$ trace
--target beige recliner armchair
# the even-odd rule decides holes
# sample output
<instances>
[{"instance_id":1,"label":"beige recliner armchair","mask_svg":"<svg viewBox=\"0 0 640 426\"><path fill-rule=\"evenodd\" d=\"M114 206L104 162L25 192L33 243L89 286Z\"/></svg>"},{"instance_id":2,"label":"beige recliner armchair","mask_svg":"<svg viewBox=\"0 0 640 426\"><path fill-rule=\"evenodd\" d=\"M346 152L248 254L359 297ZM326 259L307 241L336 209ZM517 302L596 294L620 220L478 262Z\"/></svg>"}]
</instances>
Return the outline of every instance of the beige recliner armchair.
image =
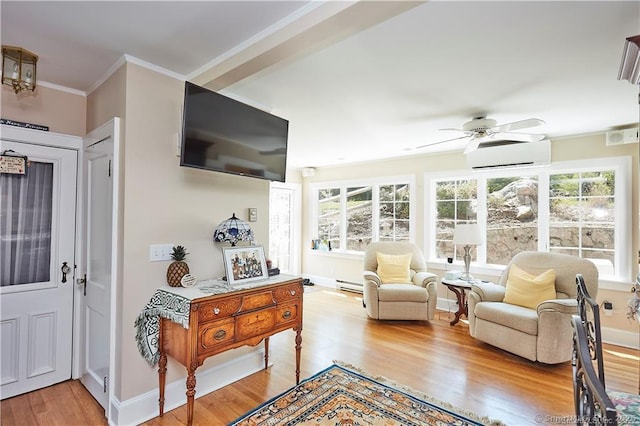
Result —
<instances>
[{"instance_id":1,"label":"beige recliner armchair","mask_svg":"<svg viewBox=\"0 0 640 426\"><path fill-rule=\"evenodd\" d=\"M468 297L469 329L471 336L492 345L530 360L550 364L555 364L569 361L572 356L573 332L570 318L577 313L577 305L576 274L582 274L590 292L595 298L598 288L598 271L594 264L588 260L564 254L540 252L522 252L513 257L500 278L498 284L479 282L474 283ZM537 304L535 309L503 302L509 273L513 265L530 274L537 276L552 268L555 272L555 297Z\"/></svg>"},{"instance_id":2,"label":"beige recliner armchair","mask_svg":"<svg viewBox=\"0 0 640 426\"><path fill-rule=\"evenodd\" d=\"M426 271L426 264L422 252L415 244L406 242L376 242L368 245L364 253L364 274L363 303L368 316L375 319L388 320L429 320L434 318L437 300L437 275ZM378 259L378 253L385 255L401 256L411 254L407 278L394 282L385 282L385 274L381 277L377 272L385 272L380 269Z\"/></svg>"}]
</instances>

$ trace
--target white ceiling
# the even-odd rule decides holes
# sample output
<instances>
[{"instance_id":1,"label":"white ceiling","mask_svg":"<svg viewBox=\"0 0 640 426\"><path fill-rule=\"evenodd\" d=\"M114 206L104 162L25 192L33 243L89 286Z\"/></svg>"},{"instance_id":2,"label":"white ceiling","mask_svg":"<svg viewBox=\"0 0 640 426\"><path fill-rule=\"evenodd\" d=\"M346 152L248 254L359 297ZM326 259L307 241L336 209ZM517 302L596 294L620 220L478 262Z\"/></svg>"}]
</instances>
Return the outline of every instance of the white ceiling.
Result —
<instances>
[{"instance_id":1,"label":"white ceiling","mask_svg":"<svg viewBox=\"0 0 640 426\"><path fill-rule=\"evenodd\" d=\"M290 121L289 166L322 166L464 148L465 140L415 150L419 146L460 135L440 128L459 128L475 115L485 114L500 124L533 117L545 120L547 125L530 130L554 138L630 126L638 122L638 87L617 79L624 39L640 33L640 1L503 2L473 1L389 2L209 1L191 2L151 1L141 2L14 2L0 1L2 44L18 45L39 54L38 77L42 81L86 92L92 90L124 55L140 63L160 67L177 76L225 93L265 109Z\"/></svg>"}]
</instances>

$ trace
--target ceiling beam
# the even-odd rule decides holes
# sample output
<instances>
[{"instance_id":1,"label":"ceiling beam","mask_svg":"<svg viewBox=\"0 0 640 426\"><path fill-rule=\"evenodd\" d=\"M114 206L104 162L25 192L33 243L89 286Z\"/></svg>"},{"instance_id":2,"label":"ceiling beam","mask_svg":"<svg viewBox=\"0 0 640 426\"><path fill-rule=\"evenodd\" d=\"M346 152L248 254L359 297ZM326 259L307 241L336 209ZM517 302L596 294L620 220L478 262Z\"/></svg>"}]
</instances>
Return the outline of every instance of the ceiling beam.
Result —
<instances>
[{"instance_id":1,"label":"ceiling beam","mask_svg":"<svg viewBox=\"0 0 640 426\"><path fill-rule=\"evenodd\" d=\"M295 17L289 22L282 23L279 28L273 28L236 49L212 61L186 78L190 81L213 90L220 90L273 65L288 60L292 60L317 51L424 3L424 1L371 1L337 2L329 1L318 5L314 2L299 16Z\"/></svg>"}]
</instances>

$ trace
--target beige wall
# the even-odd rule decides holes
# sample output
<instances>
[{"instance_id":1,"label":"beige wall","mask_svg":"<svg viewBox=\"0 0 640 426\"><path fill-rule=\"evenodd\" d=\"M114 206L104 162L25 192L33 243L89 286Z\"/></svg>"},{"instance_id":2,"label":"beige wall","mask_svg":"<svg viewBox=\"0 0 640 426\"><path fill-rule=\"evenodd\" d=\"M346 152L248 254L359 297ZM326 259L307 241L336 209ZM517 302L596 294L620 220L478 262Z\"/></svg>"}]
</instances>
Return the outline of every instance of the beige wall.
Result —
<instances>
[{"instance_id":1,"label":"beige wall","mask_svg":"<svg viewBox=\"0 0 640 426\"><path fill-rule=\"evenodd\" d=\"M309 184L319 182L414 174L417 188L415 204L416 208L416 227L415 238L418 245L424 248L424 173L467 168L462 153L455 154L426 155L335 167L319 168L315 176L304 179L303 192L302 270L304 275L361 282L362 260L361 256L333 256L329 254L310 250L310 240L317 237L310 227L309 207L311 204ZM632 229L627 233L633 242L631 251L628 255L633 258L634 274L637 273L637 255L639 248L639 206L638 145L634 144L606 147L604 134L584 136L552 141L552 160L557 161L624 156L632 156L632 212ZM625 291L601 290L598 296L600 302L606 299L614 303L615 314L611 317L603 317L603 327L608 327L623 331L638 332L638 323L628 323L625 317L626 300L631 294ZM439 287L439 297L454 298L443 286ZM478 276L478 278L496 280L491 276ZM431 270L440 275L444 274L444 270Z\"/></svg>"},{"instance_id":2,"label":"beige wall","mask_svg":"<svg viewBox=\"0 0 640 426\"><path fill-rule=\"evenodd\" d=\"M66 134L84 137L86 133L85 122L86 96L57 90L42 86L38 86L34 92L15 94L12 88L2 84L1 95L1 118L48 126L50 132Z\"/></svg>"},{"instance_id":3,"label":"beige wall","mask_svg":"<svg viewBox=\"0 0 640 426\"><path fill-rule=\"evenodd\" d=\"M268 246L268 203L269 185L267 181L179 167L177 152L177 140L181 124L180 108L183 98L184 82L148 70L136 65L126 64L90 97L87 118L91 126L107 121L114 114L123 115L121 166L123 171L121 232L122 236L122 260L119 284L119 307L116 320L118 338L116 350L118 358L115 375L115 392L118 399L123 401L157 388L157 372L142 359L135 344L135 318L157 288L166 285L166 270L169 262L149 262L149 245L167 243L184 245L189 253L187 260L192 274L200 279L224 276L221 246L212 242L212 235L216 226L234 213L246 220L247 207L258 207L259 221L251 223L257 242ZM205 368L255 349L243 348L207 361ZM185 377L185 368L170 360L168 382Z\"/></svg>"}]
</instances>

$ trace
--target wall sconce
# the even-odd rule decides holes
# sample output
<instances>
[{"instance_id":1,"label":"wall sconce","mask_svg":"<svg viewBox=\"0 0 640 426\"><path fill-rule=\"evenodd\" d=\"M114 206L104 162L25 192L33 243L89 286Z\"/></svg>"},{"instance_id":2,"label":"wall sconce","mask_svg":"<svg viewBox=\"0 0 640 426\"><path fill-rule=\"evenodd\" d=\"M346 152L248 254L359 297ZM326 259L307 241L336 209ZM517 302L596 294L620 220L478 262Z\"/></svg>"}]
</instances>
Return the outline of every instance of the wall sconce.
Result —
<instances>
[{"instance_id":1,"label":"wall sconce","mask_svg":"<svg viewBox=\"0 0 640 426\"><path fill-rule=\"evenodd\" d=\"M216 242L228 242L234 247L239 241L253 241L253 233L249 225L245 222L237 218L233 212L232 217L220 223L214 233L213 240Z\"/></svg>"},{"instance_id":2,"label":"wall sconce","mask_svg":"<svg viewBox=\"0 0 640 426\"><path fill-rule=\"evenodd\" d=\"M38 56L22 48L10 46L2 45L2 83L13 87L15 93L28 90L34 91L36 87L36 65Z\"/></svg>"},{"instance_id":3,"label":"wall sconce","mask_svg":"<svg viewBox=\"0 0 640 426\"><path fill-rule=\"evenodd\" d=\"M640 35L630 37L626 38L619 72L618 80L627 80L632 84L636 85L640 83Z\"/></svg>"}]
</instances>

